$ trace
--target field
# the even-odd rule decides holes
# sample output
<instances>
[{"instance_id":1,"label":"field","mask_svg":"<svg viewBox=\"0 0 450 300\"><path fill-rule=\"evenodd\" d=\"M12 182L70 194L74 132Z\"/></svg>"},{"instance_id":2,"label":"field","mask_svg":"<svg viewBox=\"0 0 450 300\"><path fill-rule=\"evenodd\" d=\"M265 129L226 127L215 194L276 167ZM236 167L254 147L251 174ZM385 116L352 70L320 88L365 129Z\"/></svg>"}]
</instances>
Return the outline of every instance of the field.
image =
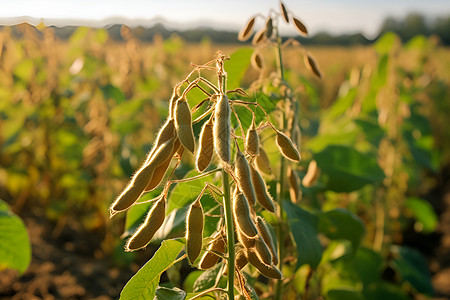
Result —
<instances>
[{"instance_id":1,"label":"field","mask_svg":"<svg viewBox=\"0 0 450 300\"><path fill-rule=\"evenodd\" d=\"M203 188L197 181L176 184L170 193L169 205L173 218L144 251L124 252L125 236L133 233L151 205L147 203L111 218L109 208L142 164L169 112L172 90L194 67L216 59L218 50L231 58L225 62L229 89L243 88L248 94L230 93L229 97L247 104L234 108L239 117L231 117L235 136L244 136L253 119L262 124L266 116L248 103L257 101L269 115L268 119L277 127L285 126L279 120L289 114L287 98L295 100L290 136L303 158L298 164L281 158L268 124L260 127L260 137L275 174L289 170L297 180L297 191L291 177L263 176L273 197L281 191L277 215L259 208L255 211L271 225L284 255L280 267L285 281L267 280L250 265L244 269L254 297L270 300L278 292L286 299L323 297L329 299L442 299L450 296L450 134L447 127L450 114L450 49L440 46L436 39L418 36L403 45L394 34L386 34L373 45L365 47L306 47L292 45L282 49L284 73L282 81L277 76L276 47L258 48L264 67L258 70L251 61L254 49L250 44L216 45L206 41L190 45L177 36L164 40L156 35L152 43L140 43L124 26L122 42L112 40L103 29L80 28L67 40L58 40L50 28L22 24L13 28L4 26L0 35L0 299L117 299L127 282L163 245L184 246L185 212ZM172 293L193 297L216 283L220 288L227 277L216 268L215 273L197 270L185 260L169 268L163 266L155 281ZM142 202L161 194L169 173L173 172L175 180L195 174L195 156L185 151L177 165L172 162L162 184L144 196ZM214 191L201 199L202 205L211 209L211 215L205 214L204 239L213 233L219 221ZM201 111L204 94L194 89L188 99L191 108L197 105ZM320 79L305 64L305 55L311 55L320 67ZM308 166L314 161L320 170L308 184ZM200 72L205 79L216 84L215 75L205 68ZM205 179L225 190L217 176L210 175ZM201 274L213 274L208 283L197 281ZM200 123L192 128L197 141L200 130ZM278 227L290 232L280 236ZM217 157L212 163L220 167Z\"/></svg>"}]
</instances>

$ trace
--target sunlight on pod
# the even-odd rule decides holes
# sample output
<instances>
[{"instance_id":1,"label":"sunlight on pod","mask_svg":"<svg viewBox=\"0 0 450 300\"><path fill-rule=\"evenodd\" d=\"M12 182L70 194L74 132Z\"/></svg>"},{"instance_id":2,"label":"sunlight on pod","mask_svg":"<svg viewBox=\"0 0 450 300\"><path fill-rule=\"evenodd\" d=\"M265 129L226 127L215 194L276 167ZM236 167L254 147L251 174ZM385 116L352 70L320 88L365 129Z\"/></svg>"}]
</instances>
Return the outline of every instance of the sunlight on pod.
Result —
<instances>
[{"instance_id":1,"label":"sunlight on pod","mask_svg":"<svg viewBox=\"0 0 450 300\"><path fill-rule=\"evenodd\" d=\"M156 166L156 168L151 178L151 179L146 188L145 191L151 191L157 187L162 181L167 170L171 162L173 157L181 145L181 143L178 138L175 138L174 141L173 147L171 152L169 152L169 147L162 149L164 150L162 151L167 153L167 157L163 162Z\"/></svg>"},{"instance_id":2,"label":"sunlight on pod","mask_svg":"<svg viewBox=\"0 0 450 300\"><path fill-rule=\"evenodd\" d=\"M302 181L303 186L308 187L314 185L317 180L317 179L319 176L319 170L317 166L317 162L314 160L313 160L309 163L307 171Z\"/></svg>"},{"instance_id":3,"label":"sunlight on pod","mask_svg":"<svg viewBox=\"0 0 450 300\"><path fill-rule=\"evenodd\" d=\"M256 17L252 17L247 23L246 26L243 27L238 36L238 40L243 41L244 41L248 40L252 33L252 29L253 29Z\"/></svg>"},{"instance_id":4,"label":"sunlight on pod","mask_svg":"<svg viewBox=\"0 0 450 300\"><path fill-rule=\"evenodd\" d=\"M298 151L291 140L284 134L276 129L276 143L280 150L283 156L293 161L299 162L300 160L300 155Z\"/></svg>"},{"instance_id":5,"label":"sunlight on pod","mask_svg":"<svg viewBox=\"0 0 450 300\"><path fill-rule=\"evenodd\" d=\"M174 119L170 118L165 123L161 128L159 131L154 143L154 145L149 153L145 162L147 165L149 161L156 150L164 143L176 136Z\"/></svg>"},{"instance_id":6,"label":"sunlight on pod","mask_svg":"<svg viewBox=\"0 0 450 300\"><path fill-rule=\"evenodd\" d=\"M258 172L254 167L250 165L250 169L251 177L253 184L255 192L255 197L256 199L263 207L272 212L275 212L275 206L272 198L267 189L267 187L264 180Z\"/></svg>"},{"instance_id":7,"label":"sunlight on pod","mask_svg":"<svg viewBox=\"0 0 450 300\"><path fill-rule=\"evenodd\" d=\"M314 58L308 52L307 56L304 57L305 64L308 70L312 72L319 78L321 78L322 77L321 72Z\"/></svg>"},{"instance_id":8,"label":"sunlight on pod","mask_svg":"<svg viewBox=\"0 0 450 300\"><path fill-rule=\"evenodd\" d=\"M259 152L259 138L257 130L256 131L254 120L248 130L245 141L245 150L248 154L252 156L256 156Z\"/></svg>"},{"instance_id":9,"label":"sunlight on pod","mask_svg":"<svg viewBox=\"0 0 450 300\"><path fill-rule=\"evenodd\" d=\"M260 260L264 263L268 265L272 264L272 256L270 251L268 247L263 239L260 235L257 235L255 239L255 246L254 248L257 255Z\"/></svg>"},{"instance_id":10,"label":"sunlight on pod","mask_svg":"<svg viewBox=\"0 0 450 300\"><path fill-rule=\"evenodd\" d=\"M263 239L269 250L271 254L271 258L272 258L271 262L274 266L278 264L278 258L277 251L274 244L272 236L267 224L263 218L259 216L258 216L256 220L256 224L260 235Z\"/></svg>"},{"instance_id":11,"label":"sunlight on pod","mask_svg":"<svg viewBox=\"0 0 450 300\"><path fill-rule=\"evenodd\" d=\"M217 154L220 159L228 164L230 160L230 155L231 150L230 146L231 136L231 132L230 117L231 111L228 98L226 95L220 94L221 95L216 95L217 101L215 105L214 116L213 134L214 138L214 146Z\"/></svg>"},{"instance_id":12,"label":"sunlight on pod","mask_svg":"<svg viewBox=\"0 0 450 300\"><path fill-rule=\"evenodd\" d=\"M292 19L294 23L293 24L294 26L302 36L307 36L308 34L308 32L306 26L298 19L294 17Z\"/></svg>"},{"instance_id":13,"label":"sunlight on pod","mask_svg":"<svg viewBox=\"0 0 450 300\"><path fill-rule=\"evenodd\" d=\"M266 264L261 261L257 255L254 249L250 248L246 248L246 255L249 262L263 275L269 278L277 279L281 279L282 275L280 271L275 266Z\"/></svg>"},{"instance_id":14,"label":"sunlight on pod","mask_svg":"<svg viewBox=\"0 0 450 300\"><path fill-rule=\"evenodd\" d=\"M214 150L213 125L213 119L212 117L206 122L205 122L200 133L199 140L199 147L198 152L196 158L196 167L199 172L203 172L209 165L211 161Z\"/></svg>"},{"instance_id":15,"label":"sunlight on pod","mask_svg":"<svg viewBox=\"0 0 450 300\"><path fill-rule=\"evenodd\" d=\"M263 60L261 56L258 52L254 51L251 57L251 64L254 69L258 71L260 71L263 69L264 65Z\"/></svg>"},{"instance_id":16,"label":"sunlight on pod","mask_svg":"<svg viewBox=\"0 0 450 300\"><path fill-rule=\"evenodd\" d=\"M252 44L255 46L259 44L264 41L266 36L265 33L265 28L264 28L255 33L255 34L252 40Z\"/></svg>"},{"instance_id":17,"label":"sunlight on pod","mask_svg":"<svg viewBox=\"0 0 450 300\"><path fill-rule=\"evenodd\" d=\"M128 240L125 247L126 252L132 251L140 249L146 246L151 240L156 232L162 225L164 221L165 217L165 211L166 205L165 200L165 196L162 196L152 207L148 213L144 222L137 230Z\"/></svg>"},{"instance_id":18,"label":"sunlight on pod","mask_svg":"<svg viewBox=\"0 0 450 300\"><path fill-rule=\"evenodd\" d=\"M232 209L236 224L242 231L246 236L250 237L254 237L257 233L257 229L252 219L250 209L248 202L244 194L236 191L233 197L233 202Z\"/></svg>"},{"instance_id":19,"label":"sunlight on pod","mask_svg":"<svg viewBox=\"0 0 450 300\"><path fill-rule=\"evenodd\" d=\"M250 205L255 205L255 192L251 177L249 164L248 164L247 160L242 152L241 152L239 148L237 150L235 162L235 171L238 182L237 183L240 190L245 196L247 200Z\"/></svg>"},{"instance_id":20,"label":"sunlight on pod","mask_svg":"<svg viewBox=\"0 0 450 300\"><path fill-rule=\"evenodd\" d=\"M238 270L240 270L245 267L248 263L248 260L245 254L245 250L243 249L239 251L238 251L235 258L235 265Z\"/></svg>"},{"instance_id":21,"label":"sunlight on pod","mask_svg":"<svg viewBox=\"0 0 450 300\"><path fill-rule=\"evenodd\" d=\"M186 149L192 153L194 153L195 147L194 134L193 134L191 114L187 101L183 98L179 98L176 103L175 110L175 126L178 138L179 138L182 144Z\"/></svg>"},{"instance_id":22,"label":"sunlight on pod","mask_svg":"<svg viewBox=\"0 0 450 300\"><path fill-rule=\"evenodd\" d=\"M215 265L216 265L219 260L221 257L213 253L212 251L215 251L219 253L224 253L226 244L225 239L221 232L218 232L214 235L212 243L209 246L207 250L201 260L199 264L199 268L204 270L209 269Z\"/></svg>"},{"instance_id":23,"label":"sunlight on pod","mask_svg":"<svg viewBox=\"0 0 450 300\"><path fill-rule=\"evenodd\" d=\"M254 162L257 169L261 172L267 175L273 174L270 166L270 161L267 154L264 149L260 146L259 149L258 154L256 157Z\"/></svg>"},{"instance_id":24,"label":"sunlight on pod","mask_svg":"<svg viewBox=\"0 0 450 300\"><path fill-rule=\"evenodd\" d=\"M289 17L287 9L284 3L280 1L280 5L283 18L286 23L289 23Z\"/></svg>"},{"instance_id":25,"label":"sunlight on pod","mask_svg":"<svg viewBox=\"0 0 450 300\"><path fill-rule=\"evenodd\" d=\"M271 17L269 17L266 22L265 27L265 34L266 38L270 39L272 37L273 31L273 21Z\"/></svg>"},{"instance_id":26,"label":"sunlight on pod","mask_svg":"<svg viewBox=\"0 0 450 300\"><path fill-rule=\"evenodd\" d=\"M203 227L204 223L203 214L203 209L198 198L192 205L191 205L187 214L187 218L186 222L187 226L186 233L186 251L188 259L192 265L199 255L201 251L202 247L203 235Z\"/></svg>"},{"instance_id":27,"label":"sunlight on pod","mask_svg":"<svg viewBox=\"0 0 450 300\"><path fill-rule=\"evenodd\" d=\"M301 187L301 180L296 171L291 168L290 167L288 173L289 185L289 189L290 195L292 202L297 203L301 200L302 196Z\"/></svg>"}]
</instances>

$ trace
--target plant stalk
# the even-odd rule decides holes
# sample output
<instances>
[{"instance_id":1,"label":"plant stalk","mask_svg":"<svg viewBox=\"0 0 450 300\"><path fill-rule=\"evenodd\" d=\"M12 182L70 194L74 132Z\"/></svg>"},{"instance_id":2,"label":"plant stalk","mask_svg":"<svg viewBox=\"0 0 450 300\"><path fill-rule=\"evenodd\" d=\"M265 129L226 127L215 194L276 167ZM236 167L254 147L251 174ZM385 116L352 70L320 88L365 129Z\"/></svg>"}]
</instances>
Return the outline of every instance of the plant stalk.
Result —
<instances>
[{"instance_id":1,"label":"plant stalk","mask_svg":"<svg viewBox=\"0 0 450 300\"><path fill-rule=\"evenodd\" d=\"M228 297L230 300L234 300L234 293L235 255L234 229L232 212L231 207L230 187L229 182L229 177L227 172L223 168L222 172L223 192L226 224L227 228L227 233L228 255L228 291Z\"/></svg>"}]
</instances>

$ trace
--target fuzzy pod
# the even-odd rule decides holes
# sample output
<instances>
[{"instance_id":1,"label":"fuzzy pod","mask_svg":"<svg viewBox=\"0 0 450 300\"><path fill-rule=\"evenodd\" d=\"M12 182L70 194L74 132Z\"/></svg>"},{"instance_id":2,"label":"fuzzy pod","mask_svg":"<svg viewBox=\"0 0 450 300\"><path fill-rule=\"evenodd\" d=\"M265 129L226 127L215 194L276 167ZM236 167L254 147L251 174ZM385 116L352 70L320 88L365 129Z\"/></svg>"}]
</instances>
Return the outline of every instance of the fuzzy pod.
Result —
<instances>
[{"instance_id":1,"label":"fuzzy pod","mask_svg":"<svg viewBox=\"0 0 450 300\"><path fill-rule=\"evenodd\" d=\"M159 131L151 151L148 153L147 158L144 164L148 164L148 163L156 150L163 144L169 140L176 136L174 119L173 118L169 118L164 124Z\"/></svg>"},{"instance_id":2,"label":"fuzzy pod","mask_svg":"<svg viewBox=\"0 0 450 300\"><path fill-rule=\"evenodd\" d=\"M302 36L306 36L308 35L308 31L306 27L298 18L294 17L292 18L293 22L293 25Z\"/></svg>"},{"instance_id":3,"label":"fuzzy pod","mask_svg":"<svg viewBox=\"0 0 450 300\"><path fill-rule=\"evenodd\" d=\"M252 122L252 126L248 129L245 141L245 150L248 154L252 156L256 156L259 152L259 146L260 148L259 142L259 138L257 130L256 130L254 122Z\"/></svg>"},{"instance_id":4,"label":"fuzzy pod","mask_svg":"<svg viewBox=\"0 0 450 300\"><path fill-rule=\"evenodd\" d=\"M274 266L278 264L278 257L276 248L271 234L267 224L262 217L258 216L256 220L256 224L259 233L262 238L263 239L271 254L271 262Z\"/></svg>"},{"instance_id":5,"label":"fuzzy pod","mask_svg":"<svg viewBox=\"0 0 450 300\"><path fill-rule=\"evenodd\" d=\"M163 156L167 155L166 159L155 167L155 170L151 178L151 179L146 188L145 191L151 191L155 189L162 181L167 170L168 169L173 157L181 145L181 143L178 138L175 138L174 141L172 150L169 152L170 147L169 146L163 149L162 153L166 154Z\"/></svg>"},{"instance_id":6,"label":"fuzzy pod","mask_svg":"<svg viewBox=\"0 0 450 300\"><path fill-rule=\"evenodd\" d=\"M229 163L230 159L231 147L231 130L230 119L231 109L229 103L228 96L221 94L217 96L217 101L215 105L214 116L213 132L214 142L214 146L217 154L222 161Z\"/></svg>"},{"instance_id":7,"label":"fuzzy pod","mask_svg":"<svg viewBox=\"0 0 450 300\"><path fill-rule=\"evenodd\" d=\"M257 233L257 229L255 224L252 218L249 205L247 200L245 196L241 193L235 193L234 197L233 195L232 211L235 219L236 225L247 237L254 237Z\"/></svg>"},{"instance_id":8,"label":"fuzzy pod","mask_svg":"<svg viewBox=\"0 0 450 300\"><path fill-rule=\"evenodd\" d=\"M252 40L252 45L255 46L261 43L265 40L266 36L265 32L265 28L264 28L255 33L255 34Z\"/></svg>"},{"instance_id":9,"label":"fuzzy pod","mask_svg":"<svg viewBox=\"0 0 450 300\"><path fill-rule=\"evenodd\" d=\"M165 209L166 207L165 196L162 196L152 207L148 213L144 222L137 230L128 240L125 247L126 252L137 250L147 246L147 245L151 240L156 232L162 225L164 221L165 217Z\"/></svg>"},{"instance_id":10,"label":"fuzzy pod","mask_svg":"<svg viewBox=\"0 0 450 300\"><path fill-rule=\"evenodd\" d=\"M284 3L280 1L280 6L283 18L286 23L289 23L289 17L287 9Z\"/></svg>"},{"instance_id":11,"label":"fuzzy pod","mask_svg":"<svg viewBox=\"0 0 450 300\"><path fill-rule=\"evenodd\" d=\"M255 201L255 192L252 180L250 171L250 167L247 160L242 152L238 149L236 154L235 167L235 172L237 179L237 183L239 188L244 195L250 205L254 205Z\"/></svg>"},{"instance_id":12,"label":"fuzzy pod","mask_svg":"<svg viewBox=\"0 0 450 300\"><path fill-rule=\"evenodd\" d=\"M263 238L259 235L257 235L255 240L255 244L254 248L256 253L262 262L268 265L272 264L272 255L268 247Z\"/></svg>"},{"instance_id":13,"label":"fuzzy pod","mask_svg":"<svg viewBox=\"0 0 450 300\"><path fill-rule=\"evenodd\" d=\"M240 270L245 267L248 263L248 260L245 254L245 250L241 250L243 251L238 251L235 258L235 263L236 269Z\"/></svg>"},{"instance_id":14,"label":"fuzzy pod","mask_svg":"<svg viewBox=\"0 0 450 300\"><path fill-rule=\"evenodd\" d=\"M273 174L270 166L270 161L267 154L264 149L260 146L259 149L258 154L256 157L254 162L257 169L261 172L267 175Z\"/></svg>"},{"instance_id":15,"label":"fuzzy pod","mask_svg":"<svg viewBox=\"0 0 450 300\"><path fill-rule=\"evenodd\" d=\"M175 127L177 135L182 144L186 149L192 153L194 153L195 149L195 144L193 130L192 125L191 112L188 105L187 101L183 98L179 98L176 103L175 110Z\"/></svg>"},{"instance_id":16,"label":"fuzzy pod","mask_svg":"<svg viewBox=\"0 0 450 300\"><path fill-rule=\"evenodd\" d=\"M301 180L296 171L291 168L290 167L288 172L289 186L289 190L291 199L294 203L298 203L301 199L302 195L301 187Z\"/></svg>"},{"instance_id":17,"label":"fuzzy pod","mask_svg":"<svg viewBox=\"0 0 450 300\"><path fill-rule=\"evenodd\" d=\"M317 166L317 162L314 160L313 160L309 163L307 171L302 181L303 186L308 187L312 186L316 182L319 175L319 170Z\"/></svg>"},{"instance_id":18,"label":"fuzzy pod","mask_svg":"<svg viewBox=\"0 0 450 300\"><path fill-rule=\"evenodd\" d=\"M255 197L256 199L263 207L272 212L275 212L275 207L274 202L272 198L267 189L267 187L264 180L259 173L254 167L250 165L250 169L251 177L253 184L255 192Z\"/></svg>"},{"instance_id":19,"label":"fuzzy pod","mask_svg":"<svg viewBox=\"0 0 450 300\"><path fill-rule=\"evenodd\" d=\"M204 123L200 133L199 142L199 149L197 153L196 160L196 167L199 172L203 172L209 165L211 161L214 150L213 126L212 116L208 121Z\"/></svg>"},{"instance_id":20,"label":"fuzzy pod","mask_svg":"<svg viewBox=\"0 0 450 300\"><path fill-rule=\"evenodd\" d=\"M221 257L212 252L213 251L219 252L220 253L224 253L226 244L225 239L222 234L219 232L214 235L212 243L209 246L207 250L201 260L199 264L199 268L203 270L209 269L215 265L216 265L220 258Z\"/></svg>"},{"instance_id":21,"label":"fuzzy pod","mask_svg":"<svg viewBox=\"0 0 450 300\"><path fill-rule=\"evenodd\" d=\"M203 213L203 209L199 200L196 200L190 207L187 213L187 218L186 222L187 226L186 231L186 251L188 259L192 265L199 255L201 251L202 247L203 237L203 228L204 222Z\"/></svg>"},{"instance_id":22,"label":"fuzzy pod","mask_svg":"<svg viewBox=\"0 0 450 300\"><path fill-rule=\"evenodd\" d=\"M306 55L305 58L305 64L308 70L312 72L319 78L323 77L317 63L313 57L308 53L307 57Z\"/></svg>"},{"instance_id":23,"label":"fuzzy pod","mask_svg":"<svg viewBox=\"0 0 450 300\"><path fill-rule=\"evenodd\" d=\"M281 132L277 130L276 131L276 143L281 152L283 156L293 161L299 162L300 160L300 155L298 151L291 140L291 139Z\"/></svg>"},{"instance_id":24,"label":"fuzzy pod","mask_svg":"<svg viewBox=\"0 0 450 300\"><path fill-rule=\"evenodd\" d=\"M243 41L244 41L248 40L252 33L252 30L254 26L256 17L253 17L249 19L249 21L245 24L247 25L243 27L239 33L238 38L238 40Z\"/></svg>"},{"instance_id":25,"label":"fuzzy pod","mask_svg":"<svg viewBox=\"0 0 450 300\"><path fill-rule=\"evenodd\" d=\"M272 37L273 33L273 19L270 17L269 17L266 22L265 27L265 32L266 38L270 39Z\"/></svg>"},{"instance_id":26,"label":"fuzzy pod","mask_svg":"<svg viewBox=\"0 0 450 300\"><path fill-rule=\"evenodd\" d=\"M256 253L254 249L250 248L246 248L246 256L249 262L263 275L269 278L277 279L281 279L282 277L282 273L275 266L266 264L262 262Z\"/></svg>"},{"instance_id":27,"label":"fuzzy pod","mask_svg":"<svg viewBox=\"0 0 450 300\"><path fill-rule=\"evenodd\" d=\"M251 57L251 64L254 69L258 71L261 71L264 67L264 62L261 56L258 52L254 51Z\"/></svg>"}]
</instances>

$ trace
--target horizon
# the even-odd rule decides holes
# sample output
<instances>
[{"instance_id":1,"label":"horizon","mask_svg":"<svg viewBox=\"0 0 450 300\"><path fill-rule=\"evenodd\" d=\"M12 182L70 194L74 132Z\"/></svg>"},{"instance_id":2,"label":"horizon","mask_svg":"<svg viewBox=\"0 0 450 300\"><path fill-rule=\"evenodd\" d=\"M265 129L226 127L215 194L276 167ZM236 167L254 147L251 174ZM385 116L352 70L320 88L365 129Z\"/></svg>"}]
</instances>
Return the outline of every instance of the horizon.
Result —
<instances>
[{"instance_id":1,"label":"horizon","mask_svg":"<svg viewBox=\"0 0 450 300\"><path fill-rule=\"evenodd\" d=\"M157 1L130 0L125 3L117 1L109 1L101 0L91 3L86 0L67 0L63 3L46 0L40 1L40 6L32 5L32 0L17 0L0 9L0 25L12 25L24 22L36 25L42 22L47 26L75 26L104 27L114 24L124 24L131 27L143 26L148 27L160 22L169 29L190 29L205 26L220 30L238 30L252 16L258 13L267 14L271 9L278 10L279 1L262 1L250 0L245 2L234 0L228 1L227 6L218 6L224 2L200 0L193 1L171 0L171 5ZM283 1L293 14L304 22L312 35L322 32L327 32L334 35L361 33L368 39L375 38L387 17L402 18L411 13L419 13L429 20L438 17L447 17L450 13L450 1L444 0L430 0L426 2L415 0L399 0L393 3L387 0L382 0L375 3L369 0L362 1L352 0L335 1L331 0L316 1L312 0L305 0L301 2ZM294 31L287 26L282 26L280 30L286 35Z\"/></svg>"}]
</instances>

